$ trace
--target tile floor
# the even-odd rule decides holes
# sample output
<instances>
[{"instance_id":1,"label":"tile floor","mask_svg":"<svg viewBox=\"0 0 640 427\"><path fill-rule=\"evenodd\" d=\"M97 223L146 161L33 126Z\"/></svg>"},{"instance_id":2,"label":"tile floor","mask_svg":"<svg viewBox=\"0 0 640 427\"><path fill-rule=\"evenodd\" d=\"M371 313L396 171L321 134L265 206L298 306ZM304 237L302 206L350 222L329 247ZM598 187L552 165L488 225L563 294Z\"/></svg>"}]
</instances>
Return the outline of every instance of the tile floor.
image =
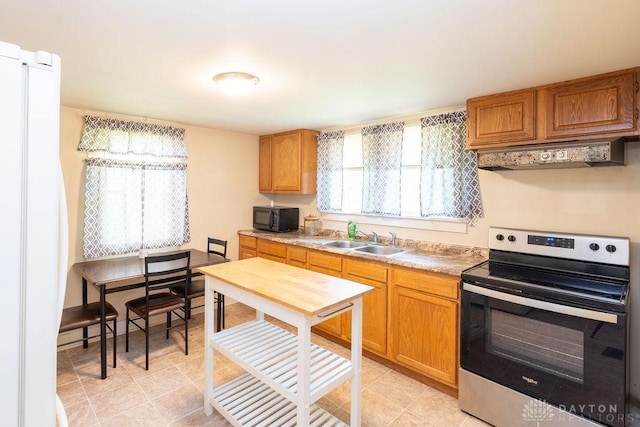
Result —
<instances>
[{"instance_id":1,"label":"tile floor","mask_svg":"<svg viewBox=\"0 0 640 427\"><path fill-rule=\"evenodd\" d=\"M100 380L99 343L92 343L87 350L80 346L60 351L58 355L57 391L66 409L70 427L183 426L231 426L228 422L215 412L212 416L205 416L203 410L204 363L203 317L201 313L194 316L189 325L189 356L184 356L184 342L178 330L174 330L169 340L165 340L162 333L152 336L150 347L150 370L144 371L144 336L139 332L132 333L129 353L124 352L124 336L118 336L117 368L113 369L109 363L107 380ZM457 400L366 358L363 359L362 425L366 427L401 426L441 426L479 427L488 425L458 410ZM345 422L349 423L350 389L348 382L339 387L320 400L318 404ZM226 306L226 323L227 327L249 320L255 316L254 310L238 303ZM225 381L243 373L232 362L216 355L216 381ZM313 341L347 357L349 353L344 348L313 334ZM111 364L112 351L109 344L108 355Z\"/></svg>"}]
</instances>

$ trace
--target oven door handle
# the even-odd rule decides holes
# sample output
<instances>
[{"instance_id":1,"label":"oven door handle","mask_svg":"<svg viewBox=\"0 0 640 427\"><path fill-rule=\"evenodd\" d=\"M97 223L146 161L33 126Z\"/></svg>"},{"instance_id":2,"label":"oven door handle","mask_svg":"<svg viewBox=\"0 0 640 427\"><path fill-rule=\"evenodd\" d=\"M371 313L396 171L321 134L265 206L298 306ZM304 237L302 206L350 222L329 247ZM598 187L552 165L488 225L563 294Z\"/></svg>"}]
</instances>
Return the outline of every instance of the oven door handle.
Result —
<instances>
[{"instance_id":1,"label":"oven door handle","mask_svg":"<svg viewBox=\"0 0 640 427\"><path fill-rule=\"evenodd\" d=\"M602 312L580 308L527 298L520 296L509 294L463 282L463 290L503 301L520 305L572 316L610 323L617 324L618 319L616 314Z\"/></svg>"}]
</instances>

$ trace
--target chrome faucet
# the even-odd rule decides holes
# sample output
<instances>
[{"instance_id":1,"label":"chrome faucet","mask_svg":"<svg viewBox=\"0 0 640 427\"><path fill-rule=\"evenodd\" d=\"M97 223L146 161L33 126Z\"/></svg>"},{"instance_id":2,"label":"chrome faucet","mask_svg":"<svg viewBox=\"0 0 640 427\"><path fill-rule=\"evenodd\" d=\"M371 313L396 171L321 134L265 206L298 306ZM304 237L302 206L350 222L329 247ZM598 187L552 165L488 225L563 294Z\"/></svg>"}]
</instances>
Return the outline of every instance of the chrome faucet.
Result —
<instances>
[{"instance_id":1,"label":"chrome faucet","mask_svg":"<svg viewBox=\"0 0 640 427\"><path fill-rule=\"evenodd\" d=\"M373 243L378 243L378 236L376 232L371 232L371 236L368 235L362 231L358 229L357 231L356 229L356 235L359 234L361 234L366 237L371 237L372 244Z\"/></svg>"},{"instance_id":2,"label":"chrome faucet","mask_svg":"<svg viewBox=\"0 0 640 427\"><path fill-rule=\"evenodd\" d=\"M390 232L391 236L392 236L391 241L391 245L394 246L396 245L396 234L394 232Z\"/></svg>"}]
</instances>

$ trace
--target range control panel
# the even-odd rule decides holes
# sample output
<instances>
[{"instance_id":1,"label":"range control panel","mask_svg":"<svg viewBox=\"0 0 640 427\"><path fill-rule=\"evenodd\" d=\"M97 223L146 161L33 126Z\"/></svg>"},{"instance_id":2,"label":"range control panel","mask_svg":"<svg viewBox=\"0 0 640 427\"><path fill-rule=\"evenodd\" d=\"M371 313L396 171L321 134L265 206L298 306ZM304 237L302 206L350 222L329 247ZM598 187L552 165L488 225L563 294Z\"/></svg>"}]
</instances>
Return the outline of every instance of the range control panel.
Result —
<instances>
[{"instance_id":1,"label":"range control panel","mask_svg":"<svg viewBox=\"0 0 640 427\"><path fill-rule=\"evenodd\" d=\"M629 262L629 248L630 244L628 238L561 233L490 227L489 232L489 248L499 250L563 258L628 266Z\"/></svg>"}]
</instances>

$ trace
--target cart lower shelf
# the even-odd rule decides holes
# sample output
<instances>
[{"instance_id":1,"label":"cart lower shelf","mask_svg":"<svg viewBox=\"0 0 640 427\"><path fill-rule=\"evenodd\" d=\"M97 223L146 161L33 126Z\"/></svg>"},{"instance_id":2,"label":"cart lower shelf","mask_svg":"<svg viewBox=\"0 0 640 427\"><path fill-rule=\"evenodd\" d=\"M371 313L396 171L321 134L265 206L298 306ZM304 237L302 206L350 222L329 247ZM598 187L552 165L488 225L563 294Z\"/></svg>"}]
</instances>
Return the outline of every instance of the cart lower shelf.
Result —
<instances>
[{"instance_id":1,"label":"cart lower shelf","mask_svg":"<svg viewBox=\"0 0 640 427\"><path fill-rule=\"evenodd\" d=\"M295 402L298 395L298 337L267 321L259 320L239 325L215 334L215 338L212 342L214 348L290 400ZM312 404L328 392L352 377L352 370L351 361L319 346L312 343L310 345L309 390Z\"/></svg>"},{"instance_id":2,"label":"cart lower shelf","mask_svg":"<svg viewBox=\"0 0 640 427\"><path fill-rule=\"evenodd\" d=\"M210 395L210 401L214 408L229 420L236 426L255 427L296 426L296 419L297 409L296 405L272 389L250 374L246 374L215 388ZM310 426L325 426L346 427L346 424L316 405L312 405L310 409Z\"/></svg>"}]
</instances>

